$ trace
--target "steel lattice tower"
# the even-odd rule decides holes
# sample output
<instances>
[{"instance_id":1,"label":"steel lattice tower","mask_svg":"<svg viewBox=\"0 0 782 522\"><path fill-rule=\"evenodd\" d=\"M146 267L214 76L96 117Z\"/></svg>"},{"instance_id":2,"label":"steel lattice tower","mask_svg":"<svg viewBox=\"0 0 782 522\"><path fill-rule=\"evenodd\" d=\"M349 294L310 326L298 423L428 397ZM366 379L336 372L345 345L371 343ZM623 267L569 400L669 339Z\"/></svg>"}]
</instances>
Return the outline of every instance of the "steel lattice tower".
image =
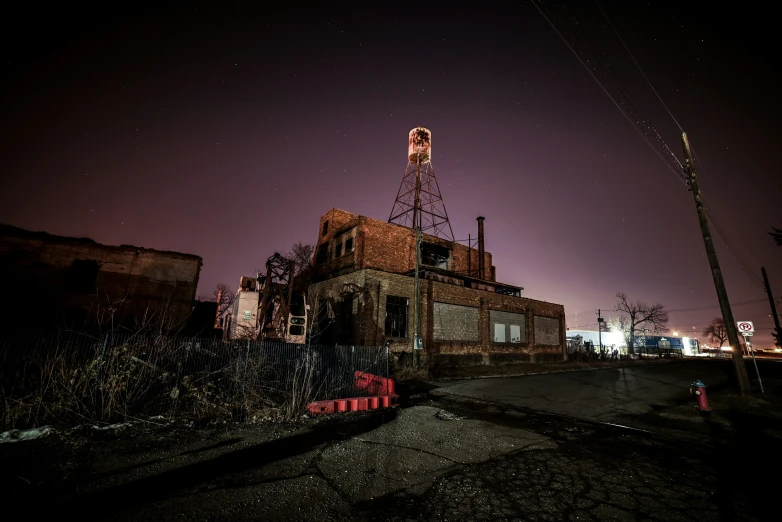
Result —
<instances>
[{"instance_id":1,"label":"steel lattice tower","mask_svg":"<svg viewBox=\"0 0 782 522\"><path fill-rule=\"evenodd\" d=\"M431 161L431 130L418 126L410 131L409 136L408 162L388 222L394 223L414 229L418 228L422 231L431 235L454 241L454 236Z\"/></svg>"}]
</instances>

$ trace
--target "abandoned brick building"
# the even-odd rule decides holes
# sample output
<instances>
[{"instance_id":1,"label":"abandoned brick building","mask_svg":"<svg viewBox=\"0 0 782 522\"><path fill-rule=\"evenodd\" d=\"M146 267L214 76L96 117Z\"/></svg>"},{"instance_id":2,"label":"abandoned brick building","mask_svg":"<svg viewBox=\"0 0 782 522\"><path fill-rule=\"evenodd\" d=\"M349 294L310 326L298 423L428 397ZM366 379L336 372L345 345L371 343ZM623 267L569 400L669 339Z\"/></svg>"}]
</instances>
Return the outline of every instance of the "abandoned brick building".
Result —
<instances>
[{"instance_id":1,"label":"abandoned brick building","mask_svg":"<svg viewBox=\"0 0 782 522\"><path fill-rule=\"evenodd\" d=\"M99 325L103 327L133 329L145 320L173 331L183 328L193 308L202 261L197 255L155 250L127 245L113 246L99 244L90 239L57 236L42 232L32 232L7 225L0 225L0 286L4 292L0 312L4 330L21 326L83 328Z\"/></svg>"},{"instance_id":2,"label":"abandoned brick building","mask_svg":"<svg viewBox=\"0 0 782 522\"><path fill-rule=\"evenodd\" d=\"M454 365L485 364L526 361L563 360L565 353L565 319L564 306L521 297L522 288L497 282L491 254L484 251L482 233L478 249L425 234L422 242L421 299L420 323L425 355L435 363ZM314 263L316 270L315 282L309 287L309 300L313 314L313 339L324 344L380 345L390 340L392 351L411 351L413 346L415 246L414 230L334 208L321 217Z\"/></svg>"}]
</instances>

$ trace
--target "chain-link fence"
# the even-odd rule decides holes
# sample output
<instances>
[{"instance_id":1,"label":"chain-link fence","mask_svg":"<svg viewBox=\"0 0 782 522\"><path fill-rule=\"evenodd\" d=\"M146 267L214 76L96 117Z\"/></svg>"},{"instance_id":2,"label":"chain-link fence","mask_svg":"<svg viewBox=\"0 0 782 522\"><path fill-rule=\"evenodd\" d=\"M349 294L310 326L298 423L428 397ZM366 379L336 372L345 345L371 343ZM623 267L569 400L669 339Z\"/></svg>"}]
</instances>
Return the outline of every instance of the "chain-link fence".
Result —
<instances>
[{"instance_id":1,"label":"chain-link fence","mask_svg":"<svg viewBox=\"0 0 782 522\"><path fill-rule=\"evenodd\" d=\"M269 416L289 419L301 414L312 400L360 396L366 393L356 386L356 371L388 378L388 354L385 347L298 345L267 341L203 339L160 336L106 334L92 335L77 332L55 331L30 335L8 334L0 338L0 418L6 429L27 427L49 423L69 425L95 421L110 422L157 416L205 419L218 418L237 420Z\"/></svg>"}]
</instances>

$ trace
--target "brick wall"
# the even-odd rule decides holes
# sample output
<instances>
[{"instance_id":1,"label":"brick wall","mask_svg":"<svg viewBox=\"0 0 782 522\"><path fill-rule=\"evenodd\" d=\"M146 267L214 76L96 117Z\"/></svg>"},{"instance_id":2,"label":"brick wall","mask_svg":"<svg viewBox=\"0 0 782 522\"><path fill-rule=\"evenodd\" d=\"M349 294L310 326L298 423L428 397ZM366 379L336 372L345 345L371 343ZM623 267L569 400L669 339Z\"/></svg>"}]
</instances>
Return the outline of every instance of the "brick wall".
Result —
<instances>
[{"instance_id":1,"label":"brick wall","mask_svg":"<svg viewBox=\"0 0 782 522\"><path fill-rule=\"evenodd\" d=\"M547 355L561 360L564 354L564 306L536 300L509 296L422 279L421 327L427 355L505 354L526 360ZM411 298L408 316L408 338L392 340L392 350L412 350L414 277L367 269L340 276L310 286L310 303L329 297L337 301L347 288L356 285L364 288L364 294L354 307L356 327L352 339L355 344L381 344L386 341L385 330L386 299L388 295ZM464 333L452 334L446 339L442 329L448 324L441 321L438 326L435 311L460 310L463 306L477 311L477 336L459 339L468 335ZM493 343L493 316L495 325L501 318L511 324L522 320L521 343ZM554 320L556 329L550 324L536 332L534 320L536 316ZM454 321L456 312L448 314ZM508 326L507 337L511 333Z\"/></svg>"},{"instance_id":2,"label":"brick wall","mask_svg":"<svg viewBox=\"0 0 782 522\"><path fill-rule=\"evenodd\" d=\"M320 266L321 280L334 275L340 275L349 269L373 268L392 273L404 273L413 270L415 265L415 252L414 231L409 228L364 216L360 216L338 209L332 209L321 217L319 225L318 248L325 244L328 251L328 261ZM423 241L450 249L450 260L448 270L467 275L469 270L470 275L490 281L496 281L492 268L492 254L484 251L484 261L485 265L483 277L478 274L478 251L461 244L448 241L423 233ZM335 239L354 228L354 252L335 259ZM325 221L329 223L327 233L322 234Z\"/></svg>"}]
</instances>

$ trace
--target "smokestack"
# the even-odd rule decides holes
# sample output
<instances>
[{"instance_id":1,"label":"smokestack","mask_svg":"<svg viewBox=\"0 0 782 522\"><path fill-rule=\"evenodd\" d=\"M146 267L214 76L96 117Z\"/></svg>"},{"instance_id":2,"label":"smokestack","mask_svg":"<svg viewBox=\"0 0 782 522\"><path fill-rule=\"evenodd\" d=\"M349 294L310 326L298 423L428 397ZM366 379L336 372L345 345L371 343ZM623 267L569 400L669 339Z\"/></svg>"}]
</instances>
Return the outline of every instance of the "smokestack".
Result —
<instances>
[{"instance_id":1,"label":"smokestack","mask_svg":"<svg viewBox=\"0 0 782 522\"><path fill-rule=\"evenodd\" d=\"M480 215L477 219L478 223L478 269L479 279L485 279L484 270L484 217Z\"/></svg>"}]
</instances>

